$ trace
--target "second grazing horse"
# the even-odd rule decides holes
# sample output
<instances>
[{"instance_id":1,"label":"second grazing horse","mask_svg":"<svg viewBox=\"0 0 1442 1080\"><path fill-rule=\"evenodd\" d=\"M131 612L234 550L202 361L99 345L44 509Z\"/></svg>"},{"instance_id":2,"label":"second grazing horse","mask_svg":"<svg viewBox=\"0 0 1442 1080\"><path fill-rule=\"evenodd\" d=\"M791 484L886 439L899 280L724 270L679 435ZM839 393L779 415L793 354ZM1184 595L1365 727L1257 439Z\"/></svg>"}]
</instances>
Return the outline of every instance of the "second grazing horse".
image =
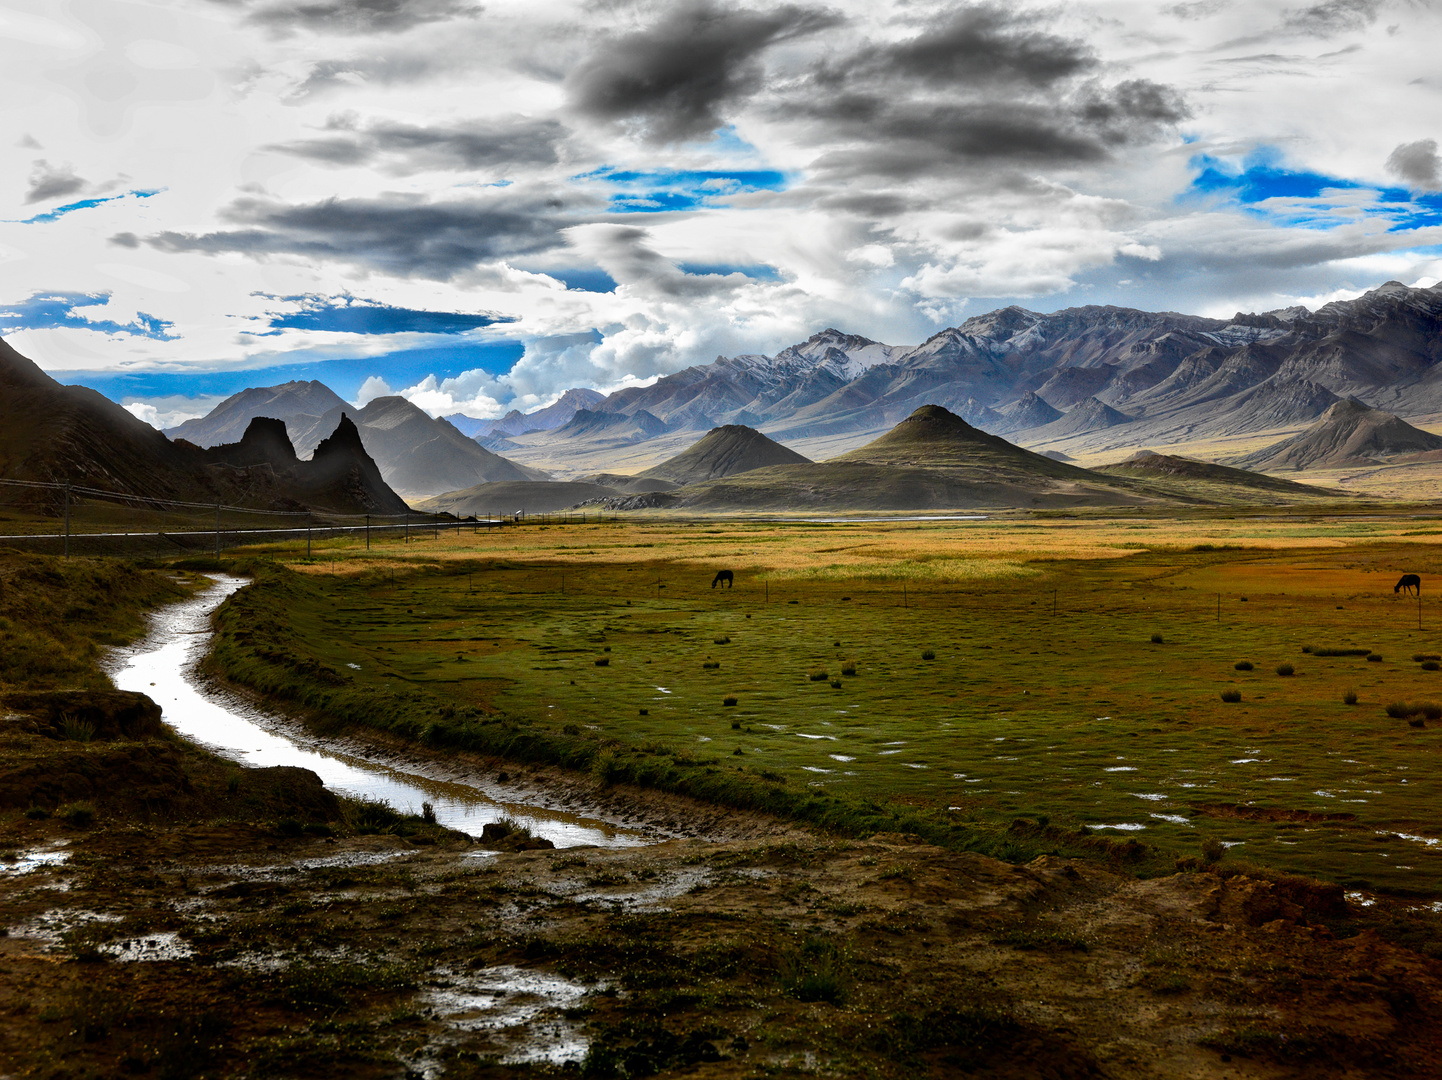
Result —
<instances>
[{"instance_id":1,"label":"second grazing horse","mask_svg":"<svg viewBox=\"0 0 1442 1080\"><path fill-rule=\"evenodd\" d=\"M1420 579L1419 575L1413 574L1407 574L1402 577L1394 588L1394 593L1402 592L1406 593L1412 590L1416 590L1417 595L1420 596Z\"/></svg>"},{"instance_id":2,"label":"second grazing horse","mask_svg":"<svg viewBox=\"0 0 1442 1080\"><path fill-rule=\"evenodd\" d=\"M724 584L728 589L734 586L734 575L732 570L719 570L713 580L712 585L713 590L719 584Z\"/></svg>"}]
</instances>

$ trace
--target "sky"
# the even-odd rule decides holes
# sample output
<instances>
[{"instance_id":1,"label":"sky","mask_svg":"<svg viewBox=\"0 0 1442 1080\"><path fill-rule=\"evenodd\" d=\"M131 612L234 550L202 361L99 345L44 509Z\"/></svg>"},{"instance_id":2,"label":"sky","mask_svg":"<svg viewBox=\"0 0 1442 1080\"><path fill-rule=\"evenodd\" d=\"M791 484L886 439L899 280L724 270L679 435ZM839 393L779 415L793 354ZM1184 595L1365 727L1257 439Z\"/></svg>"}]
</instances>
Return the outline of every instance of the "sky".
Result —
<instances>
[{"instance_id":1,"label":"sky","mask_svg":"<svg viewBox=\"0 0 1442 1080\"><path fill-rule=\"evenodd\" d=\"M1008 303L1043 311L1098 303L1220 316L1353 297L1388 280L1428 286L1442 276L1442 98L1442 2L1427 0L943 3L916 0L771 3L506 0L0 0L0 335L61 381L94 386L161 428L200 414L242 387L318 377L352 402L398 392L435 415L492 416L544 406L572 385L611 390L730 354L773 353L829 327L904 346Z\"/></svg>"}]
</instances>

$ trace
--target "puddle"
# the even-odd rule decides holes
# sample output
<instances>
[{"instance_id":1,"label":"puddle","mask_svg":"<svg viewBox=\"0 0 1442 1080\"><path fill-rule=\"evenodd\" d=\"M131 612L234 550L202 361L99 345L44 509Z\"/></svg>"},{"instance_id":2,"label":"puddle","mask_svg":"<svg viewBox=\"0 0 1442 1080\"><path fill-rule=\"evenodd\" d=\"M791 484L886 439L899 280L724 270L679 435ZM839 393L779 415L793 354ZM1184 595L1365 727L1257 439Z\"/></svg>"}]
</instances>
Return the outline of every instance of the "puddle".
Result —
<instances>
[{"instance_id":1,"label":"puddle","mask_svg":"<svg viewBox=\"0 0 1442 1080\"><path fill-rule=\"evenodd\" d=\"M121 962L173 961L187 959L193 955L192 947L179 940L177 932L161 932L140 937L101 945L98 950Z\"/></svg>"},{"instance_id":2,"label":"puddle","mask_svg":"<svg viewBox=\"0 0 1442 1080\"><path fill-rule=\"evenodd\" d=\"M836 741L838 736L830 735L795 733L802 738L812 740L827 740Z\"/></svg>"},{"instance_id":3,"label":"puddle","mask_svg":"<svg viewBox=\"0 0 1442 1080\"><path fill-rule=\"evenodd\" d=\"M1093 829L1113 829L1123 831L1140 831L1145 829L1147 825L1140 823L1119 823L1115 824L1101 824L1088 826Z\"/></svg>"},{"instance_id":4,"label":"puddle","mask_svg":"<svg viewBox=\"0 0 1442 1080\"><path fill-rule=\"evenodd\" d=\"M438 1057L459 1041L455 1034L465 1033L468 1050L478 1041L487 1044L482 1055L496 1058L500 1064L542 1064L561 1065L583 1061L590 1044L577 1023L566 1017L564 1012L577 1007L588 994L604 985L588 987L549 973L502 966L464 974L441 969L433 974L434 984L418 993L418 1003L452 1032L451 1038L427 1046L421 1059L413 1063L428 1080L438 1080L447 1072Z\"/></svg>"},{"instance_id":5,"label":"puddle","mask_svg":"<svg viewBox=\"0 0 1442 1080\"><path fill-rule=\"evenodd\" d=\"M0 876L7 875L19 876L43 869L63 865L70 857L70 852L54 849L34 849L34 850L0 856Z\"/></svg>"},{"instance_id":6,"label":"puddle","mask_svg":"<svg viewBox=\"0 0 1442 1080\"><path fill-rule=\"evenodd\" d=\"M1422 844L1428 847L1434 847L1442 842L1435 838L1430 838L1417 835L1398 833L1397 836L1401 839Z\"/></svg>"},{"instance_id":7,"label":"puddle","mask_svg":"<svg viewBox=\"0 0 1442 1080\"><path fill-rule=\"evenodd\" d=\"M855 760L854 756L850 756L841 754L830 754L829 757L833 760L844 763L847 763Z\"/></svg>"},{"instance_id":8,"label":"puddle","mask_svg":"<svg viewBox=\"0 0 1442 1080\"><path fill-rule=\"evenodd\" d=\"M1155 793L1134 793L1128 793L1137 798L1149 801L1163 801L1167 799L1167 795Z\"/></svg>"},{"instance_id":9,"label":"puddle","mask_svg":"<svg viewBox=\"0 0 1442 1080\"><path fill-rule=\"evenodd\" d=\"M1149 817L1161 820L1180 825L1189 826L1191 825L1190 819L1182 815L1178 815L1158 813L1152 813Z\"/></svg>"},{"instance_id":10,"label":"puddle","mask_svg":"<svg viewBox=\"0 0 1442 1080\"><path fill-rule=\"evenodd\" d=\"M242 578L215 576L216 587L202 595L156 614L150 636L138 646L115 652L110 674L118 688L147 693L162 707L164 721L180 733L246 766L297 766L313 770L332 790L383 800L402 812L420 813L422 802L430 802L440 824L478 836L484 825L506 815L560 847L587 845L618 847L637 846L651 841L645 834L603 820L579 816L491 796L479 780L448 780L400 769L290 735L285 724L245 703L199 685L194 672L210 641L209 615L223 600L248 583Z\"/></svg>"},{"instance_id":11,"label":"puddle","mask_svg":"<svg viewBox=\"0 0 1442 1080\"><path fill-rule=\"evenodd\" d=\"M1132 772L1137 771L1137 767L1127 766L1112 766L1110 767L1104 767L1103 771L1108 773L1127 772Z\"/></svg>"}]
</instances>

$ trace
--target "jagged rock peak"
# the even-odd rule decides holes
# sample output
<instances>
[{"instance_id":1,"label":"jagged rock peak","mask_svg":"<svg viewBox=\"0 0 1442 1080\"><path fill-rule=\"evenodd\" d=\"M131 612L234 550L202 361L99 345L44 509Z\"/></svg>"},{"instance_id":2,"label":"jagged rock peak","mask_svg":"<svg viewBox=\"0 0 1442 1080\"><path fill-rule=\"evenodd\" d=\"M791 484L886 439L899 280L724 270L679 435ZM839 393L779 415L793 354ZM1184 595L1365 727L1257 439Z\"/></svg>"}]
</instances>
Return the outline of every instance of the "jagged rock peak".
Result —
<instances>
[{"instance_id":1,"label":"jagged rock peak","mask_svg":"<svg viewBox=\"0 0 1442 1080\"><path fill-rule=\"evenodd\" d=\"M251 419L242 437L240 445L246 448L273 450L286 459L295 459L295 453L293 444L284 421L276 418L256 416Z\"/></svg>"},{"instance_id":2,"label":"jagged rock peak","mask_svg":"<svg viewBox=\"0 0 1442 1080\"><path fill-rule=\"evenodd\" d=\"M345 453L357 453L369 459L356 425L346 413L342 413L340 419L334 432L318 444L311 460L319 460L323 457Z\"/></svg>"}]
</instances>

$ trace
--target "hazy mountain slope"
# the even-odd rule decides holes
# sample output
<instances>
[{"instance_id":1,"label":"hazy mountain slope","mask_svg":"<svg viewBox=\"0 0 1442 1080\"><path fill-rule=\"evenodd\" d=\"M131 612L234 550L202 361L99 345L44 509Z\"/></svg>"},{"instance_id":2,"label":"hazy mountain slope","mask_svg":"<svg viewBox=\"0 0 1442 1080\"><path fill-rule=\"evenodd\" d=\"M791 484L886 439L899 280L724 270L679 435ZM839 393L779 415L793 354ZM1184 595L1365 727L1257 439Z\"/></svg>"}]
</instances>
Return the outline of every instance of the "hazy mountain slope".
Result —
<instances>
[{"instance_id":1,"label":"hazy mountain slope","mask_svg":"<svg viewBox=\"0 0 1442 1080\"><path fill-rule=\"evenodd\" d=\"M267 387L249 388L227 398L203 417L189 420L165 432L171 438L183 438L196 445L204 447L239 441L253 419L260 416L281 419L291 433L311 427L324 415L335 409L345 407L346 403L326 385L318 381L293 381L288 383Z\"/></svg>"},{"instance_id":2,"label":"hazy mountain slope","mask_svg":"<svg viewBox=\"0 0 1442 1080\"><path fill-rule=\"evenodd\" d=\"M752 428L741 425L727 425L714 429L682 453L640 473L639 477L661 479L680 485L709 481L767 466L811 463L809 459L773 440Z\"/></svg>"},{"instance_id":3,"label":"hazy mountain slope","mask_svg":"<svg viewBox=\"0 0 1442 1080\"><path fill-rule=\"evenodd\" d=\"M572 388L564 392L556 402L528 413L512 410L499 419L477 419L460 414L449 415L444 418L468 437L477 438L496 434L513 435L539 430L553 430L569 422L579 409L593 407L606 398L601 392L585 388Z\"/></svg>"},{"instance_id":4,"label":"hazy mountain slope","mask_svg":"<svg viewBox=\"0 0 1442 1080\"><path fill-rule=\"evenodd\" d=\"M362 440L391 487L409 497L418 498L472 486L480 482L545 480L545 472L519 465L485 449L444 420L435 419L402 397L377 398L358 411L349 406L332 410L303 432L292 433L298 454L305 455L337 424L343 414L353 418Z\"/></svg>"},{"instance_id":5,"label":"hazy mountain slope","mask_svg":"<svg viewBox=\"0 0 1442 1080\"><path fill-rule=\"evenodd\" d=\"M458 516L503 517L519 513L536 514L560 511L592 500L610 498L622 494L617 489L600 485L577 482L496 482L481 484L431 497L415 504L417 509L433 513L451 513Z\"/></svg>"},{"instance_id":6,"label":"hazy mountain slope","mask_svg":"<svg viewBox=\"0 0 1442 1080\"><path fill-rule=\"evenodd\" d=\"M1315 425L1297 435L1239 459L1236 464L1249 469L1266 470L1321 468L1373 463L1395 457L1442 449L1442 437L1412 426L1393 414L1372 408L1355 398L1346 398L1333 404Z\"/></svg>"},{"instance_id":7,"label":"hazy mountain slope","mask_svg":"<svg viewBox=\"0 0 1442 1080\"><path fill-rule=\"evenodd\" d=\"M1117 464L1099 467L1092 471L1109 475L1133 477L1159 487L1210 501L1286 503L1319 499L1336 500L1352 498L1349 493L1295 482L1242 469L1192 460L1184 457L1160 454L1144 450Z\"/></svg>"},{"instance_id":8,"label":"hazy mountain slope","mask_svg":"<svg viewBox=\"0 0 1442 1080\"><path fill-rule=\"evenodd\" d=\"M1133 422L1133 418L1102 402L1097 397L1089 397L1049 423L1024 432L1024 441L1031 443L1045 442L1104 430Z\"/></svg>"},{"instance_id":9,"label":"hazy mountain slope","mask_svg":"<svg viewBox=\"0 0 1442 1080\"><path fill-rule=\"evenodd\" d=\"M997 410L1007 426L1005 430L1027 429L1042 426L1057 420L1063 416L1063 412L1053 406L1034 392L1028 391L1017 400Z\"/></svg>"}]
</instances>

